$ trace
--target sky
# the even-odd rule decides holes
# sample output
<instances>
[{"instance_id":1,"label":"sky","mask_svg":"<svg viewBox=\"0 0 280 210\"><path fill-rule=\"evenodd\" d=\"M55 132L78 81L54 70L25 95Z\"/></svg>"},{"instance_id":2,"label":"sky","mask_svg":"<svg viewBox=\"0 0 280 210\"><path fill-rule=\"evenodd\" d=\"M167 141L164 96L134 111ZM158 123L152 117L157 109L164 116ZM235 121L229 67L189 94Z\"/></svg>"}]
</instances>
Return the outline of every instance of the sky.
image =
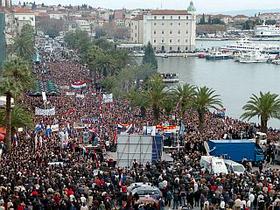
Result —
<instances>
[{"instance_id":1,"label":"sky","mask_svg":"<svg viewBox=\"0 0 280 210\"><path fill-rule=\"evenodd\" d=\"M136 8L149 8L156 9L156 8L160 9L162 3L162 8L175 9L182 9L186 8L189 4L190 0L35 0L36 3L55 4L59 3L65 5L69 5L70 4L75 5L84 3L90 5L94 7L101 7L114 9L123 8L127 8L131 9ZM259 9L269 9L280 8L280 0L193 0L198 12L210 12L229 11L236 10Z\"/></svg>"}]
</instances>

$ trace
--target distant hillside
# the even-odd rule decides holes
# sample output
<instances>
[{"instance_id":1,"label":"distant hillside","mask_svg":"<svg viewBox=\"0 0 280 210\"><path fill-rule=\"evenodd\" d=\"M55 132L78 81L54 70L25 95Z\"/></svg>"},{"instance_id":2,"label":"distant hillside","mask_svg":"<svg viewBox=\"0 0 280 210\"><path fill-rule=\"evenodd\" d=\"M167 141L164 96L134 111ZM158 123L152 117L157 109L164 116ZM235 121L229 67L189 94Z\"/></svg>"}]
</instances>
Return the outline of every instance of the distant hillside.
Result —
<instances>
[{"instance_id":1,"label":"distant hillside","mask_svg":"<svg viewBox=\"0 0 280 210\"><path fill-rule=\"evenodd\" d=\"M262 13L279 12L280 12L280 8L276 8L278 9L269 9L261 10L263 9L258 10L256 9L240 10L236 10L221 12L223 14L235 16L233 15L239 15L254 16L255 14Z\"/></svg>"}]
</instances>

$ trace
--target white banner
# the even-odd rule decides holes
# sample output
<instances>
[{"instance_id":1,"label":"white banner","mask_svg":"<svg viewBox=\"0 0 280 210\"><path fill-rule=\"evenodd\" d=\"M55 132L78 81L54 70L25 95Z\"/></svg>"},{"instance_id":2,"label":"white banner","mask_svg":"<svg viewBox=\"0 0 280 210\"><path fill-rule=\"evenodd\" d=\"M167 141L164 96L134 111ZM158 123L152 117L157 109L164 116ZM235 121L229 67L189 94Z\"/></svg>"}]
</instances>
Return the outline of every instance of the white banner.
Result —
<instances>
[{"instance_id":1,"label":"white banner","mask_svg":"<svg viewBox=\"0 0 280 210\"><path fill-rule=\"evenodd\" d=\"M103 94L103 103L112 103L113 101L113 94L112 93L110 94Z\"/></svg>"},{"instance_id":2,"label":"white banner","mask_svg":"<svg viewBox=\"0 0 280 210\"><path fill-rule=\"evenodd\" d=\"M47 99L46 92L42 92L42 95L43 101L47 101Z\"/></svg>"},{"instance_id":3,"label":"white banner","mask_svg":"<svg viewBox=\"0 0 280 210\"><path fill-rule=\"evenodd\" d=\"M74 96L75 94L75 92L66 92L66 96Z\"/></svg>"},{"instance_id":4,"label":"white banner","mask_svg":"<svg viewBox=\"0 0 280 210\"><path fill-rule=\"evenodd\" d=\"M55 115L55 107L50 109L43 109L36 107L35 110L35 115L46 116L50 116Z\"/></svg>"},{"instance_id":5,"label":"white banner","mask_svg":"<svg viewBox=\"0 0 280 210\"><path fill-rule=\"evenodd\" d=\"M53 132L55 132L59 131L59 124L53 124L55 125L51 125L51 128Z\"/></svg>"},{"instance_id":6,"label":"white banner","mask_svg":"<svg viewBox=\"0 0 280 210\"><path fill-rule=\"evenodd\" d=\"M86 95L80 94L76 94L76 98L81 98L82 100L85 96Z\"/></svg>"}]
</instances>

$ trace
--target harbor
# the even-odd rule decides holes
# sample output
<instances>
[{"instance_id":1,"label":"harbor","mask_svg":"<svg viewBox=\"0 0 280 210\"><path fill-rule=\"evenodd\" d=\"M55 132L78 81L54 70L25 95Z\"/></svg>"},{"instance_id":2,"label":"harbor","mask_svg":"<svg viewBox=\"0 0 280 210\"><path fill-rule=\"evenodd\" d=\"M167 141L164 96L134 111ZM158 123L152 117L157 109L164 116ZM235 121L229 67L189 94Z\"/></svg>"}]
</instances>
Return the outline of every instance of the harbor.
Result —
<instances>
[{"instance_id":1,"label":"harbor","mask_svg":"<svg viewBox=\"0 0 280 210\"><path fill-rule=\"evenodd\" d=\"M234 118L239 119L242 112L242 107L251 95L253 93L257 94L261 91L265 92L268 91L280 93L280 88L279 84L280 78L280 69L279 65L273 65L265 63L261 64L243 64L229 60L209 61L205 59L201 59L193 57L184 58L180 57L171 57L166 59L162 58L158 58L159 72L164 73L173 73L177 74L181 83L187 83L200 86L205 85L209 87L214 88L221 97L226 108L226 114ZM279 120L271 120L269 126L272 126L276 128L280 128ZM257 122L257 118L251 121Z\"/></svg>"}]
</instances>

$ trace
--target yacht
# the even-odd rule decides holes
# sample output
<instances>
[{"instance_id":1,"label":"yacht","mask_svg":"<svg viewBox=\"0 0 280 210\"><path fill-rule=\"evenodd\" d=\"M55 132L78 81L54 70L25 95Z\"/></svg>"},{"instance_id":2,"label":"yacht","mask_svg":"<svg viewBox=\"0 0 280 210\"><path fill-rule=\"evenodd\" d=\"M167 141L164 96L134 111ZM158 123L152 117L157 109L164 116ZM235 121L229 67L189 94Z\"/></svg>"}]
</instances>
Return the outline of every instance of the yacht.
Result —
<instances>
[{"instance_id":1,"label":"yacht","mask_svg":"<svg viewBox=\"0 0 280 210\"><path fill-rule=\"evenodd\" d=\"M254 30L254 33L255 37L280 37L280 26L274 25L265 25L265 22L264 25L256 26Z\"/></svg>"},{"instance_id":2,"label":"yacht","mask_svg":"<svg viewBox=\"0 0 280 210\"><path fill-rule=\"evenodd\" d=\"M253 52L245 53L240 56L238 60L238 62L243 63L264 63L268 62L268 61L270 57L266 54L260 53L262 52L255 51Z\"/></svg>"},{"instance_id":3,"label":"yacht","mask_svg":"<svg viewBox=\"0 0 280 210\"><path fill-rule=\"evenodd\" d=\"M232 57L232 56L226 53L219 51L214 51L210 52L210 53L206 55L206 59L209 60L224 60L231 59Z\"/></svg>"},{"instance_id":4,"label":"yacht","mask_svg":"<svg viewBox=\"0 0 280 210\"><path fill-rule=\"evenodd\" d=\"M162 81L165 83L177 83L179 82L179 78L177 74L175 73L161 73Z\"/></svg>"}]
</instances>

